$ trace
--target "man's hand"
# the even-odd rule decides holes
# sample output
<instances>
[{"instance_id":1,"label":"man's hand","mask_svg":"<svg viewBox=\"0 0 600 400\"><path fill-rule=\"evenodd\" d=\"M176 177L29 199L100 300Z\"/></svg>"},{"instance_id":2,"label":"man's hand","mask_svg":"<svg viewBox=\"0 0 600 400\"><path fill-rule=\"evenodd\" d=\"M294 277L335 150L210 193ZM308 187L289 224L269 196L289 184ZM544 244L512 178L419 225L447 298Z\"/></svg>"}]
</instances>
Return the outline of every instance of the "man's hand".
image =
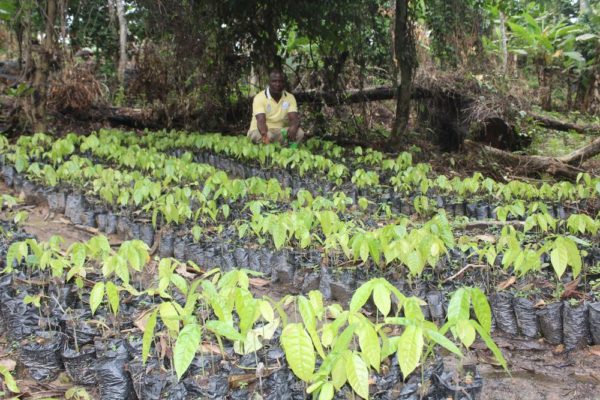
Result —
<instances>
[{"instance_id":1,"label":"man's hand","mask_svg":"<svg viewBox=\"0 0 600 400\"><path fill-rule=\"evenodd\" d=\"M269 140L268 133L264 135L262 135L262 140L263 144L269 144Z\"/></svg>"}]
</instances>

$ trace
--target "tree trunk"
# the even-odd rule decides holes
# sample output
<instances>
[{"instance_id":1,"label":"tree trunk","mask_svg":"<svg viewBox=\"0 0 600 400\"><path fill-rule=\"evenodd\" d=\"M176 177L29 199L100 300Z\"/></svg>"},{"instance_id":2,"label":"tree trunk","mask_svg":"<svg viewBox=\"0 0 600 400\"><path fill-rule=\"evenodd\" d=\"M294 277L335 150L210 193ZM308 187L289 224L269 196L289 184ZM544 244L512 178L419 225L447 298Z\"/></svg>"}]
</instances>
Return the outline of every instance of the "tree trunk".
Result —
<instances>
[{"instance_id":1,"label":"tree trunk","mask_svg":"<svg viewBox=\"0 0 600 400\"><path fill-rule=\"evenodd\" d=\"M501 45L501 72L505 75L507 71L508 59L508 50L506 28L506 18L504 13L500 10L500 23Z\"/></svg>"},{"instance_id":2,"label":"tree trunk","mask_svg":"<svg viewBox=\"0 0 600 400\"><path fill-rule=\"evenodd\" d=\"M409 15L409 6L410 0L396 0L395 17L395 25L394 34L395 40L394 47L400 70L400 83L397 87L396 96L396 115L392 133L397 138L402 137L406 132L408 124L410 111L410 101L412 89L413 74L417 64L415 45L411 22Z\"/></svg>"},{"instance_id":3,"label":"tree trunk","mask_svg":"<svg viewBox=\"0 0 600 400\"><path fill-rule=\"evenodd\" d=\"M119 56L118 71L117 71L119 82L122 84L124 80L124 76L127 63L127 21L125 15L124 0L116 0L116 7L119 25Z\"/></svg>"},{"instance_id":4,"label":"tree trunk","mask_svg":"<svg viewBox=\"0 0 600 400\"><path fill-rule=\"evenodd\" d=\"M33 63L31 42L32 34L32 13L33 1L26 1L22 3L21 10L23 14L22 21L22 59L23 65L22 74L22 78L28 80L31 76L34 67Z\"/></svg>"},{"instance_id":5,"label":"tree trunk","mask_svg":"<svg viewBox=\"0 0 600 400\"><path fill-rule=\"evenodd\" d=\"M56 41L55 27L55 23L57 15L57 0L47 0L46 8L45 35L42 45L37 54L38 59L32 85L34 89L33 100L34 132L44 132L46 129L46 106L48 83L51 63L54 58L56 49L55 45Z\"/></svg>"}]
</instances>

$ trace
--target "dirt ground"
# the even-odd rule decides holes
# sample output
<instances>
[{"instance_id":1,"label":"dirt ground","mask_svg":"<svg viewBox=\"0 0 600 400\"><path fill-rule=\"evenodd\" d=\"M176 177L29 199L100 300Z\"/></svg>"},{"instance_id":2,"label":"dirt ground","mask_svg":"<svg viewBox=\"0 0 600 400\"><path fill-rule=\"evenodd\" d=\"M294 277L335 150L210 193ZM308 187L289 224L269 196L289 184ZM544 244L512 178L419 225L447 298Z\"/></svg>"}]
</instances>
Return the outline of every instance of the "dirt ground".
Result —
<instances>
[{"instance_id":1,"label":"dirt ground","mask_svg":"<svg viewBox=\"0 0 600 400\"><path fill-rule=\"evenodd\" d=\"M469 355L470 361L476 362L484 383L481 400L600 400L600 346L593 346L568 353L561 351L561 347L552 347L541 341L511 339L496 335L494 337L509 363L510 375L496 365L490 353L481 342L475 343ZM67 246L76 241L87 240L96 233L94 229L75 226L62 216L49 213L47 207L37 206L26 206L21 208L28 211L29 217L23 228L27 231L37 236L39 240L48 240L52 235L59 234L65 239ZM51 397L58 398L71 386L60 379L47 384L40 384L28 379L17 379L17 382L27 395L21 398L38 399ZM272 287L266 280L255 287L258 293L266 293L273 297L283 296L286 291L279 287ZM16 350L0 345L0 365L13 365L16 358ZM447 357L444 363L450 367L457 362L454 358ZM122 241L116 236L110 236L111 244L117 245ZM0 187L0 193L8 193L6 187ZM17 378L22 377L17 368ZM0 343L5 341L0 337Z\"/></svg>"}]
</instances>

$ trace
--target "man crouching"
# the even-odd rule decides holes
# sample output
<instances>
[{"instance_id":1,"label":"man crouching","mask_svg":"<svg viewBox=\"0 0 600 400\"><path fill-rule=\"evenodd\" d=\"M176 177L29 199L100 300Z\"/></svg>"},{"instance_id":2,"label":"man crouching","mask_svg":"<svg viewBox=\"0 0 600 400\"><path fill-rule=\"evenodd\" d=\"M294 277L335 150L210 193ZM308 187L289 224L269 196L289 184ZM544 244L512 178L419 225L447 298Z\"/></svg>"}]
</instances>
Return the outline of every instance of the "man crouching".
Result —
<instances>
[{"instance_id":1,"label":"man crouching","mask_svg":"<svg viewBox=\"0 0 600 400\"><path fill-rule=\"evenodd\" d=\"M294 95L284 90L285 83L283 73L278 70L273 70L269 76L269 86L254 97L253 102L253 115L250 127L247 136L255 143L265 143L280 142L286 144L285 142L300 142L304 137L304 132L300 127L300 122L297 104Z\"/></svg>"}]
</instances>

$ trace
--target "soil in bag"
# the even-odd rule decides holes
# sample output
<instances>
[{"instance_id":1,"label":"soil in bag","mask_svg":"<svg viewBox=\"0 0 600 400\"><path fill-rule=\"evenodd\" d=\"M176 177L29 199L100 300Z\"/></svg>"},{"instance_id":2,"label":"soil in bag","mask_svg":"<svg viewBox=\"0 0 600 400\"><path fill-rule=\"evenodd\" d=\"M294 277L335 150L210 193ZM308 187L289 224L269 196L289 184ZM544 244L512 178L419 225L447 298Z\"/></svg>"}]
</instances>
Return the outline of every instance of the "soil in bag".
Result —
<instances>
[{"instance_id":1,"label":"soil in bag","mask_svg":"<svg viewBox=\"0 0 600 400\"><path fill-rule=\"evenodd\" d=\"M588 308L589 318L589 326L592 342L596 345L600 345L600 302L590 303Z\"/></svg>"},{"instance_id":2,"label":"soil in bag","mask_svg":"<svg viewBox=\"0 0 600 400\"><path fill-rule=\"evenodd\" d=\"M174 252L174 242L175 236L172 231L165 231L162 235L159 242L158 251L159 257L164 258L169 257L173 257Z\"/></svg>"},{"instance_id":3,"label":"soil in bag","mask_svg":"<svg viewBox=\"0 0 600 400\"><path fill-rule=\"evenodd\" d=\"M8 338L12 341L19 341L31 335L39 325L39 315L33 307L33 306L25 304L20 297L1 302L0 307L4 321L4 324Z\"/></svg>"},{"instance_id":4,"label":"soil in bag","mask_svg":"<svg viewBox=\"0 0 600 400\"><path fill-rule=\"evenodd\" d=\"M509 293L495 293L491 298L491 306L495 319L497 328L506 333L514 335L518 335L517 321L513 310L512 301L512 295Z\"/></svg>"},{"instance_id":5,"label":"soil in bag","mask_svg":"<svg viewBox=\"0 0 600 400\"><path fill-rule=\"evenodd\" d=\"M442 399L471 400L479 399L483 386L483 380L476 368L476 365L465 365L463 368L463 376L458 380L453 372L445 372L439 375L435 375L434 382L436 388L435 399Z\"/></svg>"},{"instance_id":6,"label":"soil in bag","mask_svg":"<svg viewBox=\"0 0 600 400\"><path fill-rule=\"evenodd\" d=\"M131 376L133 383L133 387L138 398L138 399L149 400L159 400L164 389L167 384L167 376L165 373L161 373L160 366L156 359L149 359L144 366L141 359L137 358L128 363L128 370Z\"/></svg>"},{"instance_id":7,"label":"soil in bag","mask_svg":"<svg viewBox=\"0 0 600 400\"><path fill-rule=\"evenodd\" d=\"M49 211L57 213L65 213L66 199L65 193L61 191L56 192L48 193L47 199L48 203Z\"/></svg>"},{"instance_id":8,"label":"soil in bag","mask_svg":"<svg viewBox=\"0 0 600 400\"><path fill-rule=\"evenodd\" d=\"M27 369L31 377L37 381L50 381L55 379L63 368L61 353L64 342L64 335L59 332L37 332L34 337L28 340L20 346L20 361Z\"/></svg>"},{"instance_id":9,"label":"soil in bag","mask_svg":"<svg viewBox=\"0 0 600 400\"><path fill-rule=\"evenodd\" d=\"M548 343L555 345L561 344L563 340L563 329L562 312L563 302L558 302L547 305L542 309L537 311L538 318L541 334Z\"/></svg>"},{"instance_id":10,"label":"soil in bag","mask_svg":"<svg viewBox=\"0 0 600 400\"><path fill-rule=\"evenodd\" d=\"M139 238L151 248L154 242L154 230L151 224L146 223L144 224L139 224Z\"/></svg>"},{"instance_id":11,"label":"soil in bag","mask_svg":"<svg viewBox=\"0 0 600 400\"><path fill-rule=\"evenodd\" d=\"M96 362L93 368L95 372L101 400L135 400L136 398L131 379L125 368L130 358L127 348L122 340L116 340L108 343L96 342L96 350L99 357Z\"/></svg>"},{"instance_id":12,"label":"soil in bag","mask_svg":"<svg viewBox=\"0 0 600 400\"><path fill-rule=\"evenodd\" d=\"M94 346L85 346L78 351L67 347L61 354L65 369L68 375L75 384L82 385L94 385L97 383L95 374L93 367L96 361L96 352Z\"/></svg>"},{"instance_id":13,"label":"soil in bag","mask_svg":"<svg viewBox=\"0 0 600 400\"><path fill-rule=\"evenodd\" d=\"M565 301L563 305L563 339L566 350L571 350L585 346L589 343L590 337L588 327L588 307L586 303L576 305L572 305Z\"/></svg>"},{"instance_id":14,"label":"soil in bag","mask_svg":"<svg viewBox=\"0 0 600 400\"><path fill-rule=\"evenodd\" d=\"M426 295L426 297L429 309L429 312L433 322L443 323L445 316L444 303L445 303L444 299L444 295L438 291L430 292Z\"/></svg>"},{"instance_id":15,"label":"soil in bag","mask_svg":"<svg viewBox=\"0 0 600 400\"><path fill-rule=\"evenodd\" d=\"M66 198L65 212L65 216L70 219L72 223L77 224L82 224L82 215L85 210L85 203L84 196L80 194L76 193L70 193Z\"/></svg>"},{"instance_id":16,"label":"soil in bag","mask_svg":"<svg viewBox=\"0 0 600 400\"><path fill-rule=\"evenodd\" d=\"M271 278L271 282L274 283L289 284L293 282L294 272L295 270L294 266L290 261L289 253L286 251L280 251L275 253L271 259L271 269L272 273Z\"/></svg>"},{"instance_id":17,"label":"soil in bag","mask_svg":"<svg viewBox=\"0 0 600 400\"><path fill-rule=\"evenodd\" d=\"M118 216L110 212L108 212L106 218L106 222L105 233L108 234L116 234L117 230L117 228Z\"/></svg>"},{"instance_id":18,"label":"soil in bag","mask_svg":"<svg viewBox=\"0 0 600 400\"><path fill-rule=\"evenodd\" d=\"M522 335L529 338L536 338L539 334L539 327L538 318L534 307L534 303L528 299L519 297L515 297L513 301L514 311L516 317L519 330Z\"/></svg>"}]
</instances>

